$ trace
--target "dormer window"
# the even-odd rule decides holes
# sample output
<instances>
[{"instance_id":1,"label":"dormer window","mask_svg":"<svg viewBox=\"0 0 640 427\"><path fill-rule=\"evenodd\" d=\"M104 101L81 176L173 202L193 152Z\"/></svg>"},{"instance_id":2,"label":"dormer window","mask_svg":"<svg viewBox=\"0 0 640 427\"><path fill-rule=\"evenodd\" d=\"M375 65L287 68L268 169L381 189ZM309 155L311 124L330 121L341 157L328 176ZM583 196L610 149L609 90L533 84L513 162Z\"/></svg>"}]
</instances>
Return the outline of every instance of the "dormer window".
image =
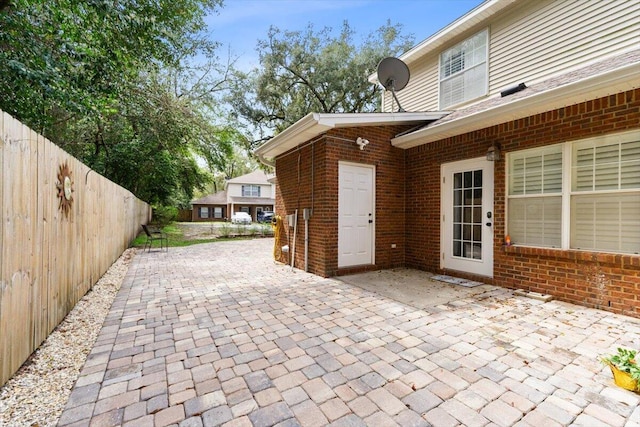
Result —
<instances>
[{"instance_id":1,"label":"dormer window","mask_svg":"<svg viewBox=\"0 0 640 427\"><path fill-rule=\"evenodd\" d=\"M440 56L440 89L439 93L440 109L442 109L474 99L487 94L488 64L488 31L486 29L443 52Z\"/></svg>"}]
</instances>

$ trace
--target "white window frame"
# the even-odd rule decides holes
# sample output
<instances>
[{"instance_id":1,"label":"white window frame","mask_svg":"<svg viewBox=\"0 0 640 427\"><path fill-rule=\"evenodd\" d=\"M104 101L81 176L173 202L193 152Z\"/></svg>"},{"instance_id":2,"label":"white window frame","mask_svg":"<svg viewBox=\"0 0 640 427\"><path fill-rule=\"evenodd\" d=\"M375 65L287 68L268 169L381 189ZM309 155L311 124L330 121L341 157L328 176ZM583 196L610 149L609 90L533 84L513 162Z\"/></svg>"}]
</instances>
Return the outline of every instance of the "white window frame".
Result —
<instances>
[{"instance_id":1,"label":"white window frame","mask_svg":"<svg viewBox=\"0 0 640 427\"><path fill-rule=\"evenodd\" d=\"M459 43L441 52L439 56L438 67L438 90L439 108L441 110L457 106L482 97L488 95L489 67L489 29L487 28L479 32ZM485 39L485 44L484 61L477 63L448 75L443 75L443 57L448 53L457 49L465 43L480 35L484 35ZM462 99L447 103L443 98L443 84L457 78L464 77L465 73L469 74L472 70L480 67L484 68L484 86L481 90L481 93L463 96Z\"/></svg>"},{"instance_id":2,"label":"white window frame","mask_svg":"<svg viewBox=\"0 0 640 427\"><path fill-rule=\"evenodd\" d=\"M506 164L507 180L507 199L506 208L508 211L511 201L533 199L552 199L560 202L560 241L558 245L535 244L532 242L527 242L523 244L528 246L558 248L563 246L562 237L562 231L564 224L562 214L564 210L563 200L563 189L565 188L564 163L566 158L563 147L559 143L538 148L522 150L516 152L508 153ZM561 188L558 190L546 188L544 175L545 169L541 169L541 173L534 182L538 182L539 187L536 192L536 187L530 188L527 186L527 174L522 179L522 193L511 194L514 173L509 169L513 160L524 159L525 163L529 160L536 157L542 157L560 154L560 183ZM517 245L518 241L517 236L511 236L511 238ZM506 227L508 230L509 224L509 217L507 217ZM554 169L556 173L551 176L557 176L558 170ZM540 165L544 164L544 160L542 160Z\"/></svg>"},{"instance_id":3,"label":"white window frame","mask_svg":"<svg viewBox=\"0 0 640 427\"><path fill-rule=\"evenodd\" d=\"M223 217L223 208L221 207L214 207L213 210L213 218L218 219L224 218Z\"/></svg>"},{"instance_id":4,"label":"white window frame","mask_svg":"<svg viewBox=\"0 0 640 427\"><path fill-rule=\"evenodd\" d=\"M260 190L260 185L254 185L248 184L250 185L243 185L242 188L242 197L260 197L261 189Z\"/></svg>"},{"instance_id":5,"label":"white window frame","mask_svg":"<svg viewBox=\"0 0 640 427\"><path fill-rule=\"evenodd\" d=\"M199 217L202 218L209 218L209 208L207 207L200 207L199 210ZM203 217L203 212L206 212L204 216Z\"/></svg>"},{"instance_id":6,"label":"white window frame","mask_svg":"<svg viewBox=\"0 0 640 427\"><path fill-rule=\"evenodd\" d=\"M604 146L640 140L640 133L635 131L612 134L557 144L561 146L562 158L562 188L561 193L562 197L561 208L561 247L541 246L536 246L529 244L521 244L514 240L515 245L538 247L567 250L582 250L590 252L603 252L621 254L635 254L639 252L623 252L597 248L595 249L589 248L585 249L572 247L571 237L572 225L571 203L573 197L592 194L597 195L637 193L640 198L640 188L584 191L573 191L572 184L574 179L573 146L581 146L596 142L596 146ZM551 145L538 148L507 153L505 165L506 189L506 196L505 211L506 215L505 226L506 234L509 234L509 201L522 195L510 195L511 172L510 170L511 156L520 155L526 152L536 153L549 149Z\"/></svg>"}]
</instances>

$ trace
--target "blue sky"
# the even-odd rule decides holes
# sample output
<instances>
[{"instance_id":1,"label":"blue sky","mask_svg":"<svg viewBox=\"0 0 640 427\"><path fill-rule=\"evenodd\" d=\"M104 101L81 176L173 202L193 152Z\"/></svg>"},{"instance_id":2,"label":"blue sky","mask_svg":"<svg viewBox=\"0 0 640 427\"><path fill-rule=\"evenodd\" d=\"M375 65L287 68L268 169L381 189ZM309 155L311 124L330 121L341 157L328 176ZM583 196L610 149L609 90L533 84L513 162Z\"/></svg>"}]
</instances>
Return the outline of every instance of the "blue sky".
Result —
<instances>
[{"instance_id":1,"label":"blue sky","mask_svg":"<svg viewBox=\"0 0 640 427\"><path fill-rule=\"evenodd\" d=\"M355 33L356 41L367 36L390 20L392 24L401 23L403 27L403 34L413 34L416 44L428 37L482 3L483 0L245 0L226 0L224 6L215 14L209 16L207 21L212 38L225 46L221 53L225 55L228 47L232 50L232 56L240 56L238 67L245 70L259 66L255 49L257 39L265 39L269 28L272 24L282 30L302 30L311 22L317 31L328 26L337 31L346 19Z\"/></svg>"}]
</instances>

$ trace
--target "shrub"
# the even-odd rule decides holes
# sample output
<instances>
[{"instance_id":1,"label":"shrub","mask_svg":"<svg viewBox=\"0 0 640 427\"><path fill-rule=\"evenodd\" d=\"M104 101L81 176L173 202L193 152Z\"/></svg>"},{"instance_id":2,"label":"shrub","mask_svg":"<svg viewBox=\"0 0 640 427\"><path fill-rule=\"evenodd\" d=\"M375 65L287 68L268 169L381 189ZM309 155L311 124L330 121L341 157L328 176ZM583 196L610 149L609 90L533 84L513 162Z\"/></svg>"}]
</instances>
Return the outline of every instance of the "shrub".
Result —
<instances>
[{"instance_id":1,"label":"shrub","mask_svg":"<svg viewBox=\"0 0 640 427\"><path fill-rule=\"evenodd\" d=\"M155 226L161 228L176 220L178 213L178 208L171 206L154 206L153 209L152 219L151 223Z\"/></svg>"},{"instance_id":2,"label":"shrub","mask_svg":"<svg viewBox=\"0 0 640 427\"><path fill-rule=\"evenodd\" d=\"M221 225L219 228L220 237L224 238L228 238L230 236L231 232L231 226L229 223L225 222L221 224Z\"/></svg>"}]
</instances>

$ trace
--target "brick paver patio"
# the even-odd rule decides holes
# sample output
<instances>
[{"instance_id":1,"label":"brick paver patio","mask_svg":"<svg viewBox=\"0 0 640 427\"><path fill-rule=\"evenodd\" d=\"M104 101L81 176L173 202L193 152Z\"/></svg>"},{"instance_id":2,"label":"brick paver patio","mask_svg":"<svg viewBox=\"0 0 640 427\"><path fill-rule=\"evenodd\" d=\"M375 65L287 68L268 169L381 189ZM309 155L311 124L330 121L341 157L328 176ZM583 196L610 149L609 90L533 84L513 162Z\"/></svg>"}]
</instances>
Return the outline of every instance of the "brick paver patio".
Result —
<instances>
[{"instance_id":1,"label":"brick paver patio","mask_svg":"<svg viewBox=\"0 0 640 427\"><path fill-rule=\"evenodd\" d=\"M410 279L455 295L449 302L421 300L410 305L335 279L324 279L271 261L272 238L249 241L222 242L136 255L58 425L63 426L298 426L388 426L486 426L540 426L583 425L640 426L640 395L617 388L596 356L622 346L640 347L640 320L559 302L545 303L513 295L509 290L486 286L471 290L430 281L426 273L412 272Z\"/></svg>"}]
</instances>

